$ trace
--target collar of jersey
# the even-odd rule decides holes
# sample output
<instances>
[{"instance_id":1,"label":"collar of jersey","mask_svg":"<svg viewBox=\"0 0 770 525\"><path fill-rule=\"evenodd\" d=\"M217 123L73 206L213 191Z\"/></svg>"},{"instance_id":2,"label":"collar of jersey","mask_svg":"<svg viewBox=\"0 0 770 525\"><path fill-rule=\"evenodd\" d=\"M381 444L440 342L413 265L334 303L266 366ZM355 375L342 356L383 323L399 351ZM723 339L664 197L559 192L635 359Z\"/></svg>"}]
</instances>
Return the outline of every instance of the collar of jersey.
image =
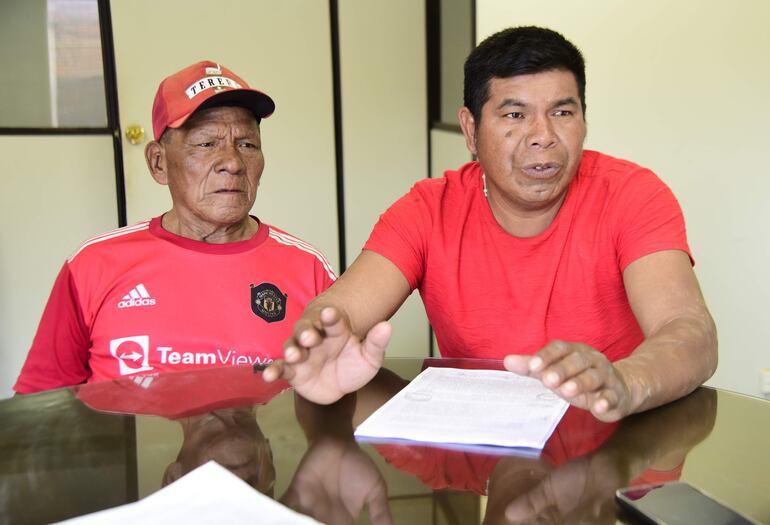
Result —
<instances>
[{"instance_id":1,"label":"collar of jersey","mask_svg":"<svg viewBox=\"0 0 770 525\"><path fill-rule=\"evenodd\" d=\"M232 254L245 252L253 249L260 245L267 239L269 232L269 226L263 223L257 218L252 216L259 224L258 231L250 238L246 240L220 244L215 244L198 241L177 235L164 229L161 224L161 220L162 216L153 218L150 222L149 229L150 233L158 238L188 250L211 254L222 255Z\"/></svg>"}]
</instances>

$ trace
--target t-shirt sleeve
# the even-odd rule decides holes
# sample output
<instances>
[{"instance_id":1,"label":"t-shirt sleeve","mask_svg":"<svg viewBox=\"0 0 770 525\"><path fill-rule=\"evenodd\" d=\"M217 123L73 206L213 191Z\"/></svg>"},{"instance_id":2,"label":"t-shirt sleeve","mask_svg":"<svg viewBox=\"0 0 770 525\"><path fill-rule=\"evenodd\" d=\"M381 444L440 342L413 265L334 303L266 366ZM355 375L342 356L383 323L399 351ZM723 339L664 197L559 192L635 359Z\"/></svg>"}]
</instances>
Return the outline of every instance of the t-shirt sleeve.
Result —
<instances>
[{"instance_id":1,"label":"t-shirt sleeve","mask_svg":"<svg viewBox=\"0 0 770 525\"><path fill-rule=\"evenodd\" d=\"M408 193L397 201L384 213L380 217L364 247L385 257L396 265L408 281L412 290L419 287L424 273L429 233L433 223L428 201L429 197L416 186Z\"/></svg>"},{"instance_id":2,"label":"t-shirt sleeve","mask_svg":"<svg viewBox=\"0 0 770 525\"><path fill-rule=\"evenodd\" d=\"M332 285L337 278L337 277L331 265L323 255L315 256L314 268L315 290L316 295L320 294Z\"/></svg>"},{"instance_id":3,"label":"t-shirt sleeve","mask_svg":"<svg viewBox=\"0 0 770 525\"><path fill-rule=\"evenodd\" d=\"M622 271L632 262L644 256L655 252L667 250L680 250L686 252L694 264L687 240L685 223L681 208L673 192L650 170L641 169L621 187L616 209L615 234L619 265Z\"/></svg>"},{"instance_id":4,"label":"t-shirt sleeve","mask_svg":"<svg viewBox=\"0 0 770 525\"><path fill-rule=\"evenodd\" d=\"M78 297L76 286L68 265L65 263L58 275L43 314L30 350L14 388L17 393L25 394L83 383L90 377L91 373L88 363L90 343L89 330L84 320Z\"/></svg>"}]
</instances>

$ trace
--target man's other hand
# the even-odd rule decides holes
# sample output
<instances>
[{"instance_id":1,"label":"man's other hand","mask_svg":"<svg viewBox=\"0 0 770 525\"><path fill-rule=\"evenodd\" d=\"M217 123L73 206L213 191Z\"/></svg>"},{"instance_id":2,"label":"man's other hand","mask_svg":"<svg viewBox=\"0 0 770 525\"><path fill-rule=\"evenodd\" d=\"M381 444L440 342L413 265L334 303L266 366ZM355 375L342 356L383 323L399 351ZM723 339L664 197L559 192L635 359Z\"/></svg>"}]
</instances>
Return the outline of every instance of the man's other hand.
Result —
<instances>
[{"instance_id":1,"label":"man's other hand","mask_svg":"<svg viewBox=\"0 0 770 525\"><path fill-rule=\"evenodd\" d=\"M632 396L627 384L620 372L603 354L585 344L559 341L552 341L532 356L509 355L504 358L504 366L508 370L521 375L537 378L549 389L574 406L591 411L597 419L608 422L616 421L632 412Z\"/></svg>"},{"instance_id":2,"label":"man's other hand","mask_svg":"<svg viewBox=\"0 0 770 525\"><path fill-rule=\"evenodd\" d=\"M284 348L284 360L276 360L264 372L263 378L269 382L282 378L287 380L302 397L317 403L328 404L336 401L346 394L357 390L367 384L376 374L383 362L385 349L392 332L389 322L381 322L374 325L362 341L352 332L348 319L335 307L325 307L315 315L306 313L295 325L294 336L288 340Z\"/></svg>"}]
</instances>

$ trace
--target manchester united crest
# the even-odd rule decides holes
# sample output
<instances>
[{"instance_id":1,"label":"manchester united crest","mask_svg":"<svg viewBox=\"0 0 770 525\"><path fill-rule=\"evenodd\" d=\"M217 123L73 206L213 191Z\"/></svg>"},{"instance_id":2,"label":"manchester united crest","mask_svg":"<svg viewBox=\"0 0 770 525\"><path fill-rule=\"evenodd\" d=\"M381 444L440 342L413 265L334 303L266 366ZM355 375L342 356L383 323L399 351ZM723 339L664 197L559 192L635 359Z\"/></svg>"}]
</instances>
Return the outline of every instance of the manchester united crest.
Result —
<instances>
[{"instance_id":1,"label":"manchester united crest","mask_svg":"<svg viewBox=\"0 0 770 525\"><path fill-rule=\"evenodd\" d=\"M268 323L281 321L285 318L287 299L288 296L282 293L278 287L271 283L264 283L257 285L250 284L251 296L251 308L254 314L258 316Z\"/></svg>"}]
</instances>

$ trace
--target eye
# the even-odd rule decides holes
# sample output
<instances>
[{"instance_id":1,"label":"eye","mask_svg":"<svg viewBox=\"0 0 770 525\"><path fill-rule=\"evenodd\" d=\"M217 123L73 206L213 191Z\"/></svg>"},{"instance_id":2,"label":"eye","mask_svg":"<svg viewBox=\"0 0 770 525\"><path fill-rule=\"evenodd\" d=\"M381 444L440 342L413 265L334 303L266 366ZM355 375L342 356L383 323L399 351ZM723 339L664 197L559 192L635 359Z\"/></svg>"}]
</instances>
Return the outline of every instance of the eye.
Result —
<instances>
[{"instance_id":1,"label":"eye","mask_svg":"<svg viewBox=\"0 0 770 525\"><path fill-rule=\"evenodd\" d=\"M520 112L511 112L504 115L505 117L513 119L522 119L524 118L524 114Z\"/></svg>"},{"instance_id":2,"label":"eye","mask_svg":"<svg viewBox=\"0 0 770 525\"><path fill-rule=\"evenodd\" d=\"M558 110L554 111L553 115L557 117L567 116L571 116L575 113L574 112L569 110Z\"/></svg>"},{"instance_id":3,"label":"eye","mask_svg":"<svg viewBox=\"0 0 770 525\"><path fill-rule=\"evenodd\" d=\"M243 141L239 142L239 147L247 149L259 149L259 146L255 143L247 141Z\"/></svg>"},{"instance_id":4,"label":"eye","mask_svg":"<svg viewBox=\"0 0 770 525\"><path fill-rule=\"evenodd\" d=\"M213 147L215 143L211 142L202 142L196 144L197 147L208 148Z\"/></svg>"}]
</instances>

